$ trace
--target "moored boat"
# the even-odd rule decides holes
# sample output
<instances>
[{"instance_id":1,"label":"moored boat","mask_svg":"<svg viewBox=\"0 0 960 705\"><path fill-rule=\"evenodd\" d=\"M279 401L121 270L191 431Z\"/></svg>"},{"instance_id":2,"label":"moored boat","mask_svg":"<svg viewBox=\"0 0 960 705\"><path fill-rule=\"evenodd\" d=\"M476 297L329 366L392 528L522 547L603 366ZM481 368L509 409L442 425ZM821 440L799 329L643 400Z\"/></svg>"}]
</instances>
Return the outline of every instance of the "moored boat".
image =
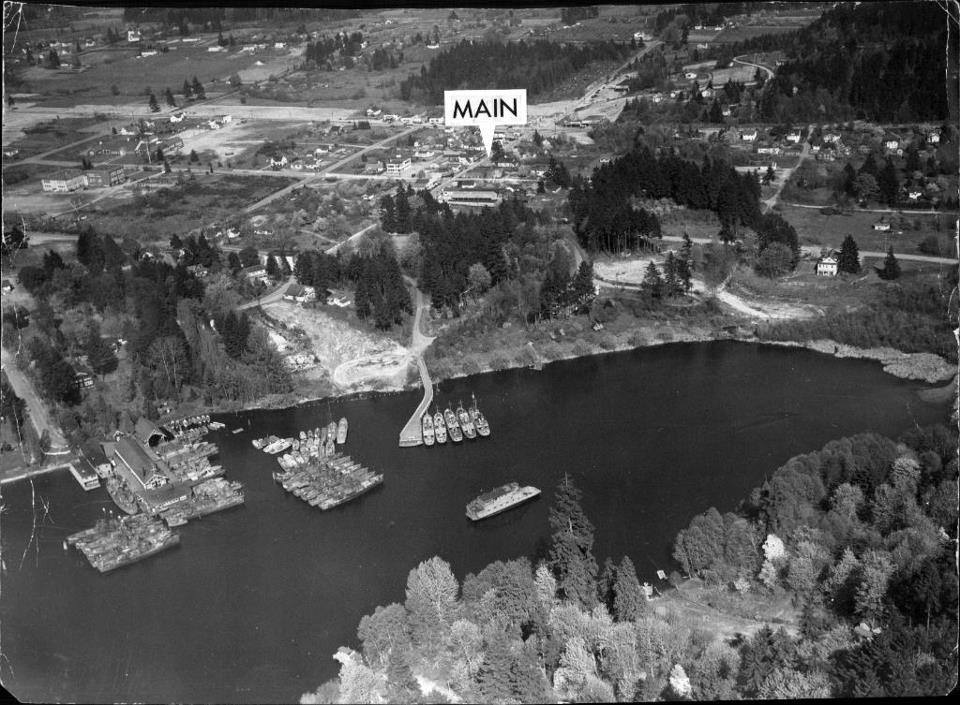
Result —
<instances>
[{"instance_id":1,"label":"moored boat","mask_svg":"<svg viewBox=\"0 0 960 705\"><path fill-rule=\"evenodd\" d=\"M468 412L464 408L461 401L456 411L458 421L464 434L467 438L472 439L476 437L476 430Z\"/></svg>"},{"instance_id":2,"label":"moored boat","mask_svg":"<svg viewBox=\"0 0 960 705\"><path fill-rule=\"evenodd\" d=\"M335 442L337 431L337 426L336 422L331 421L326 428L326 439L331 442Z\"/></svg>"},{"instance_id":3,"label":"moored boat","mask_svg":"<svg viewBox=\"0 0 960 705\"><path fill-rule=\"evenodd\" d=\"M435 441L435 434L432 416L427 412L422 418L422 436L425 445L430 446L434 445Z\"/></svg>"},{"instance_id":4,"label":"moored boat","mask_svg":"<svg viewBox=\"0 0 960 705\"><path fill-rule=\"evenodd\" d=\"M462 440L463 436L455 415L451 408L447 407L444 411L444 417L449 436L451 440L458 443Z\"/></svg>"},{"instance_id":5,"label":"moored boat","mask_svg":"<svg viewBox=\"0 0 960 705\"><path fill-rule=\"evenodd\" d=\"M348 431L348 423L346 417L341 417L337 426L336 439L336 443L341 445L345 443Z\"/></svg>"},{"instance_id":6,"label":"moored boat","mask_svg":"<svg viewBox=\"0 0 960 705\"><path fill-rule=\"evenodd\" d=\"M476 427L477 433L483 437L488 437L490 434L490 430L489 425L485 417L479 409L477 403L475 395L472 394L472 404L469 410L470 415Z\"/></svg>"},{"instance_id":7,"label":"moored boat","mask_svg":"<svg viewBox=\"0 0 960 705\"><path fill-rule=\"evenodd\" d=\"M433 422L435 434L435 439L438 444L445 444L447 440L447 430L445 424L443 415L438 411L433 414Z\"/></svg>"}]
</instances>

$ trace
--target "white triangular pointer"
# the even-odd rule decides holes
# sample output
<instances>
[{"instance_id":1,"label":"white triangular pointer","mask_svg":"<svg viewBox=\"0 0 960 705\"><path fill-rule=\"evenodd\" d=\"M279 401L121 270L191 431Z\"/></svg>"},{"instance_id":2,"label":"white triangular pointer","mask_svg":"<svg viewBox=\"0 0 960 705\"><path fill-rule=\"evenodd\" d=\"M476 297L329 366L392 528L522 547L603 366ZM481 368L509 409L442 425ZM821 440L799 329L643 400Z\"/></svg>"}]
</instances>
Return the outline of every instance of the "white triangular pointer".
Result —
<instances>
[{"instance_id":1,"label":"white triangular pointer","mask_svg":"<svg viewBox=\"0 0 960 705\"><path fill-rule=\"evenodd\" d=\"M482 139L488 158L492 155L492 144L496 125L492 122L485 122L478 125L481 132Z\"/></svg>"}]
</instances>

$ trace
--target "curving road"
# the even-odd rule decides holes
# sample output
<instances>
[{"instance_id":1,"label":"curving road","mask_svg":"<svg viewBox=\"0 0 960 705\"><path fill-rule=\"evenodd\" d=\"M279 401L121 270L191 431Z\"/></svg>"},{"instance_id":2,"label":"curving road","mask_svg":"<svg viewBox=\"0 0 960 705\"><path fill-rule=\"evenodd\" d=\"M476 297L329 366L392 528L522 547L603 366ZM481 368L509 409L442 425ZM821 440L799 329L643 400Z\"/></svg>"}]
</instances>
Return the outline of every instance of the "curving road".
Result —
<instances>
[{"instance_id":1,"label":"curving road","mask_svg":"<svg viewBox=\"0 0 960 705\"><path fill-rule=\"evenodd\" d=\"M774 77L775 74L773 70L766 66L761 64L753 63L755 62L743 61L740 57L736 57L731 60L735 63L748 66L752 66L760 69L767 73L768 80ZM747 56L746 54L741 56Z\"/></svg>"},{"instance_id":2,"label":"curving road","mask_svg":"<svg viewBox=\"0 0 960 705\"><path fill-rule=\"evenodd\" d=\"M296 283L296 277L292 274L287 280L275 289L261 297L252 301L240 305L235 309L239 311L264 305L282 300L283 294L290 284Z\"/></svg>"}]
</instances>

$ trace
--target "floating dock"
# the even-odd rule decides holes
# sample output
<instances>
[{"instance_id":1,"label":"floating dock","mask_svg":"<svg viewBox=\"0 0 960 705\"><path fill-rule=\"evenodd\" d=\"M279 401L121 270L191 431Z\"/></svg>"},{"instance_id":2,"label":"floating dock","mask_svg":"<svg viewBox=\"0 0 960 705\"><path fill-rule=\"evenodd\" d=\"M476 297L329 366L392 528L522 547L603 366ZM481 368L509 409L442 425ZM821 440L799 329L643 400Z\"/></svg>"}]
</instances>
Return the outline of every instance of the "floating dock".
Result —
<instances>
[{"instance_id":1,"label":"floating dock","mask_svg":"<svg viewBox=\"0 0 960 705\"><path fill-rule=\"evenodd\" d=\"M422 355L417 355L417 364L424 390L424 397L409 420L400 433L399 440L400 447L411 447L418 446L423 444L421 419L428 409L433 400L433 388L432 381Z\"/></svg>"}]
</instances>

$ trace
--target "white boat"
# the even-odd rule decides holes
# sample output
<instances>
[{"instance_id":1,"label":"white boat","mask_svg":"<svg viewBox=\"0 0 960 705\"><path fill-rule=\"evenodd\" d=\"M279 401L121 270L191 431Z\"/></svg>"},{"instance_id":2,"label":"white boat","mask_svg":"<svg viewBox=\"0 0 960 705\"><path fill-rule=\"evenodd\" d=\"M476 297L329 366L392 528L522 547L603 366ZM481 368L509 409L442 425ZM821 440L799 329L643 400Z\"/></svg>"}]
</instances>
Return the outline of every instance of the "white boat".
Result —
<instances>
[{"instance_id":1,"label":"white boat","mask_svg":"<svg viewBox=\"0 0 960 705\"><path fill-rule=\"evenodd\" d=\"M346 417L341 417L337 426L336 443L341 445L345 443L347 437L348 429L348 423Z\"/></svg>"},{"instance_id":2,"label":"white boat","mask_svg":"<svg viewBox=\"0 0 960 705\"><path fill-rule=\"evenodd\" d=\"M471 520L475 521L489 517L511 508L540 494L540 489L531 486L521 487L516 482L512 482L482 494L468 504L466 508L466 514Z\"/></svg>"},{"instance_id":3,"label":"white boat","mask_svg":"<svg viewBox=\"0 0 960 705\"><path fill-rule=\"evenodd\" d=\"M444 420L443 414L438 411L433 416L433 424L436 443L441 444L445 444L447 440L447 431Z\"/></svg>"},{"instance_id":4,"label":"white boat","mask_svg":"<svg viewBox=\"0 0 960 705\"><path fill-rule=\"evenodd\" d=\"M435 442L435 434L432 416L427 412L422 418L422 435L425 446L432 446Z\"/></svg>"},{"instance_id":5,"label":"white boat","mask_svg":"<svg viewBox=\"0 0 960 705\"><path fill-rule=\"evenodd\" d=\"M273 442L263 448L264 452L275 455L292 447L292 442L286 439L280 439Z\"/></svg>"}]
</instances>

